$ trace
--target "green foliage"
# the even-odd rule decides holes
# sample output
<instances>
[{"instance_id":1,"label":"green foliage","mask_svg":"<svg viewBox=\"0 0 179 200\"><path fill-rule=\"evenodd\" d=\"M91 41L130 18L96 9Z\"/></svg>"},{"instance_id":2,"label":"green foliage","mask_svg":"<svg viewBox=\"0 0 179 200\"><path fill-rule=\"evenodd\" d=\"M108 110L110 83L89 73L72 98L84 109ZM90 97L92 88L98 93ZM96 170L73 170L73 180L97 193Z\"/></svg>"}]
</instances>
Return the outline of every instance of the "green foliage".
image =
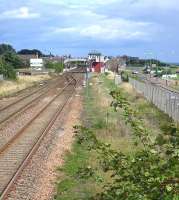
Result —
<instances>
[{"instance_id":1,"label":"green foliage","mask_svg":"<svg viewBox=\"0 0 179 200\"><path fill-rule=\"evenodd\" d=\"M56 73L61 73L63 70L63 63L57 62L59 63L54 63L54 68Z\"/></svg>"},{"instance_id":2,"label":"green foliage","mask_svg":"<svg viewBox=\"0 0 179 200\"><path fill-rule=\"evenodd\" d=\"M18 54L27 55L37 55L37 53L39 57L40 55L40 57L44 55L43 54L40 50L34 49L31 50L27 49L23 49L19 51Z\"/></svg>"},{"instance_id":3,"label":"green foliage","mask_svg":"<svg viewBox=\"0 0 179 200\"><path fill-rule=\"evenodd\" d=\"M10 79L16 79L16 73L15 68L19 68L23 66L23 64L21 60L16 53L16 52L11 45L3 44L1 44L0 47L0 73L4 75L5 78Z\"/></svg>"},{"instance_id":4,"label":"green foliage","mask_svg":"<svg viewBox=\"0 0 179 200\"><path fill-rule=\"evenodd\" d=\"M2 57L3 61L9 65L10 65L14 68L19 68L23 67L23 64L21 60L18 56L18 55L12 52L7 52L3 54Z\"/></svg>"},{"instance_id":5,"label":"green foliage","mask_svg":"<svg viewBox=\"0 0 179 200\"><path fill-rule=\"evenodd\" d=\"M131 126L135 145L139 142L144 145L143 147L131 155L125 154L120 151L113 150L110 145L102 142L98 139L92 129L80 126L75 127L78 134L77 136L77 140L79 144L85 145L87 150L94 151L97 153L101 167L105 173L111 173L112 182L109 183L104 186L103 191L92 197L89 199L98 200L139 200L137 199L146 200L177 200L179 197L179 129L172 123L165 128L166 134L164 135L159 134L156 138L152 138L150 132L145 127L143 120L138 117L138 114L123 95L120 90L115 90L110 93L113 98L111 105L117 112L118 108L123 109L123 115L125 122Z\"/></svg>"},{"instance_id":6,"label":"green foliage","mask_svg":"<svg viewBox=\"0 0 179 200\"><path fill-rule=\"evenodd\" d=\"M137 59L134 57L135 58L131 57L130 56L130 60L129 58L126 63L128 65L126 66L140 67L144 67L146 65L150 65L151 67L151 64L156 64L157 66L164 67L167 65L170 65L168 64L155 59Z\"/></svg>"},{"instance_id":7,"label":"green foliage","mask_svg":"<svg viewBox=\"0 0 179 200\"><path fill-rule=\"evenodd\" d=\"M0 55L4 54L5 53L10 52L15 54L17 52L15 50L11 45L7 44L0 44Z\"/></svg>"},{"instance_id":8,"label":"green foliage","mask_svg":"<svg viewBox=\"0 0 179 200\"><path fill-rule=\"evenodd\" d=\"M70 179L68 179L68 178L63 180L59 183L58 184L58 194L60 195L65 192L69 190L70 188L74 186L75 183Z\"/></svg>"},{"instance_id":9,"label":"green foliage","mask_svg":"<svg viewBox=\"0 0 179 200\"><path fill-rule=\"evenodd\" d=\"M128 82L129 80L129 76L127 72L123 71L122 73L121 71L121 78L123 82Z\"/></svg>"},{"instance_id":10,"label":"green foliage","mask_svg":"<svg viewBox=\"0 0 179 200\"><path fill-rule=\"evenodd\" d=\"M52 62L48 61L45 66L45 67L50 69L54 69L56 73L61 73L63 71L64 67L62 62Z\"/></svg>"},{"instance_id":11,"label":"green foliage","mask_svg":"<svg viewBox=\"0 0 179 200\"><path fill-rule=\"evenodd\" d=\"M10 79L16 80L14 79L18 78L16 76L16 72L12 66L13 65L9 65L11 64L5 62L1 57L0 59L0 74L3 74L5 78Z\"/></svg>"},{"instance_id":12,"label":"green foliage","mask_svg":"<svg viewBox=\"0 0 179 200\"><path fill-rule=\"evenodd\" d=\"M103 73L106 75L104 76L107 76L111 73L108 72Z\"/></svg>"}]
</instances>

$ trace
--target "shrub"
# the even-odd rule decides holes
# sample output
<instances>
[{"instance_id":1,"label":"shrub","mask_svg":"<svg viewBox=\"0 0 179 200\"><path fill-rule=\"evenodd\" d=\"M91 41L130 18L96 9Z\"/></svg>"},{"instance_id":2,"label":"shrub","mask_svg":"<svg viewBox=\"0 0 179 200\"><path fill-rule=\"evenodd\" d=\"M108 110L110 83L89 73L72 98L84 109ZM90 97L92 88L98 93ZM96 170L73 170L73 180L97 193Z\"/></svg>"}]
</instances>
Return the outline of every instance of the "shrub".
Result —
<instances>
[{"instance_id":1,"label":"shrub","mask_svg":"<svg viewBox=\"0 0 179 200\"><path fill-rule=\"evenodd\" d=\"M128 73L123 71L122 73L121 71L121 77L123 82L128 82L129 80L129 78Z\"/></svg>"},{"instance_id":2,"label":"shrub","mask_svg":"<svg viewBox=\"0 0 179 200\"><path fill-rule=\"evenodd\" d=\"M17 78L15 69L14 69L12 65L6 63L6 61L5 63L1 57L0 62L0 74L3 74L5 78L10 79L16 80L15 79Z\"/></svg>"},{"instance_id":3,"label":"shrub","mask_svg":"<svg viewBox=\"0 0 179 200\"><path fill-rule=\"evenodd\" d=\"M45 66L45 67L50 69L54 69L56 73L58 73L62 72L64 67L63 68L63 63L61 62L47 62Z\"/></svg>"}]
</instances>

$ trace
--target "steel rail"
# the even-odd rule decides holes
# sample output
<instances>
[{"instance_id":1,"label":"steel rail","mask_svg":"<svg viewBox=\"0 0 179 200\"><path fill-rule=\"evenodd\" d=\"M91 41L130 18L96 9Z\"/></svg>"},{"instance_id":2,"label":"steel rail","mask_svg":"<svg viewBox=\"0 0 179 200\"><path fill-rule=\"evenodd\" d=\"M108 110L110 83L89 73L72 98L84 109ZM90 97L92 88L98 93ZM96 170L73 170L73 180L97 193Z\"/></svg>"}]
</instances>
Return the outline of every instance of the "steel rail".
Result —
<instances>
[{"instance_id":1,"label":"steel rail","mask_svg":"<svg viewBox=\"0 0 179 200\"><path fill-rule=\"evenodd\" d=\"M50 121L44 129L41 134L41 135L31 149L28 154L22 162L12 178L11 179L2 193L0 197L0 200L5 200L8 196L8 195L18 178L21 174L24 169L25 168L32 157L38 149L42 141L49 131L53 125L60 114L68 103L70 99L73 95L75 91L75 89L74 88L73 91L62 106L59 106L59 107L53 116ZM60 96L64 90L68 87L73 80L69 83L63 88L60 92L58 96ZM56 99L55 97L54 101ZM73 87L75 88L75 86Z\"/></svg>"},{"instance_id":2,"label":"steel rail","mask_svg":"<svg viewBox=\"0 0 179 200\"><path fill-rule=\"evenodd\" d=\"M41 87L38 89L29 94L24 96L25 97L20 98L16 101L15 101L0 109L0 113L1 112L16 104L25 99L40 91L41 90L46 88L48 86L44 85L46 86ZM29 88L23 89L26 90L27 90L31 88L31 87ZM50 83L48 84L53 84L51 83ZM33 86L32 87L36 87L34 86Z\"/></svg>"},{"instance_id":3,"label":"steel rail","mask_svg":"<svg viewBox=\"0 0 179 200\"><path fill-rule=\"evenodd\" d=\"M38 118L41 113L47 109L49 105L59 97L71 83L74 80L71 80L65 87L61 89L61 91L46 104L45 107L43 107L30 121L29 120L27 124L24 125L26 126L24 126L9 140L4 146L0 148L0 155L16 140L25 130L26 129L31 125L34 120Z\"/></svg>"},{"instance_id":4,"label":"steel rail","mask_svg":"<svg viewBox=\"0 0 179 200\"><path fill-rule=\"evenodd\" d=\"M11 114L4 118L5 119L0 120L0 125L1 125L9 120L14 116L21 113L21 111L25 111L30 107L32 103L36 102L38 100L53 88L57 86L59 83L59 82L54 85L49 85L52 87L46 88L48 90L45 91L41 94L36 97L21 107L16 111L12 112ZM5 108L7 109L12 106L15 105L15 104L20 102L21 101L17 102L16 103L11 105L11 106ZM39 91L39 90L35 92L35 93L29 95L28 97L31 96ZM40 89L40 90L45 89L45 87L43 88Z\"/></svg>"}]
</instances>

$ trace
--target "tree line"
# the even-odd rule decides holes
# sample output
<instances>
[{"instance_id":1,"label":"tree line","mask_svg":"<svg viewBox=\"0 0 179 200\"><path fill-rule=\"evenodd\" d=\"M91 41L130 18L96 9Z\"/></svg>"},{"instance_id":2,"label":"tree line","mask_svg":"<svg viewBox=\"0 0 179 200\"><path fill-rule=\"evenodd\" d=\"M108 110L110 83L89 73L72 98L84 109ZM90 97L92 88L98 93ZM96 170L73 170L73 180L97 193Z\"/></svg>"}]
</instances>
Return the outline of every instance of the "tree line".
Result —
<instances>
[{"instance_id":1,"label":"tree line","mask_svg":"<svg viewBox=\"0 0 179 200\"><path fill-rule=\"evenodd\" d=\"M19 55L37 55L40 57L46 56L40 50L34 49L31 50L27 49L23 49L19 51L16 51L13 47L12 45L8 44L0 44L0 74L3 74L4 78L9 79L16 79L16 69L22 68L25 66L27 67L24 63L22 59L21 59ZM52 56L54 55L49 55Z\"/></svg>"},{"instance_id":2,"label":"tree line","mask_svg":"<svg viewBox=\"0 0 179 200\"><path fill-rule=\"evenodd\" d=\"M16 51L11 45L7 44L0 44L0 74L3 74L4 77L8 79L16 79L16 70L14 70L23 66L23 64L20 58L17 54Z\"/></svg>"}]
</instances>

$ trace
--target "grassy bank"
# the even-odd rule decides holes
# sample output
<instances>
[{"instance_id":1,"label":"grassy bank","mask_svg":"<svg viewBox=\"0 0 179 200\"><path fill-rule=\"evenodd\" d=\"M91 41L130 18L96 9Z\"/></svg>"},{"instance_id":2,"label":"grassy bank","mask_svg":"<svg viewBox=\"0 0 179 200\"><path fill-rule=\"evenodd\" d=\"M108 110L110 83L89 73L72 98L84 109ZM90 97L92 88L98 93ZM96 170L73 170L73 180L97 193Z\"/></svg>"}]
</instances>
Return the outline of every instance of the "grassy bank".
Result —
<instances>
[{"instance_id":1,"label":"grassy bank","mask_svg":"<svg viewBox=\"0 0 179 200\"><path fill-rule=\"evenodd\" d=\"M111 144L112 149L119 150L129 156L143 147L141 145L135 146L132 141L132 130L130 126L125 123L120 108L117 113L110 106L112 98L108 93L115 88L113 77L102 75L94 75L90 81L89 87L84 94L84 112L82 117L84 125L94 131L97 138L102 142ZM57 194L54 199L63 200L90 199L88 198L102 191L104 186L112 181L111 174L110 172L106 173L101 169L97 152L94 150L89 152L86 147L88 143L79 143L79 138L75 142L71 151L65 157L65 163L62 169L59 169L60 178L57 184ZM144 122L146 128L151 131L151 136L154 137L159 134L165 132L170 125L171 121L168 116L161 112L154 106L148 102L140 95L136 93L128 83L123 83L120 87L122 94L131 104L132 108L136 110L138 115ZM91 169L95 169L95 172Z\"/></svg>"},{"instance_id":2,"label":"grassy bank","mask_svg":"<svg viewBox=\"0 0 179 200\"><path fill-rule=\"evenodd\" d=\"M0 97L5 97L17 92L28 87L30 87L41 81L50 79L50 76L48 75L37 75L35 76L19 76L17 80L13 81L5 80L0 82Z\"/></svg>"}]
</instances>

